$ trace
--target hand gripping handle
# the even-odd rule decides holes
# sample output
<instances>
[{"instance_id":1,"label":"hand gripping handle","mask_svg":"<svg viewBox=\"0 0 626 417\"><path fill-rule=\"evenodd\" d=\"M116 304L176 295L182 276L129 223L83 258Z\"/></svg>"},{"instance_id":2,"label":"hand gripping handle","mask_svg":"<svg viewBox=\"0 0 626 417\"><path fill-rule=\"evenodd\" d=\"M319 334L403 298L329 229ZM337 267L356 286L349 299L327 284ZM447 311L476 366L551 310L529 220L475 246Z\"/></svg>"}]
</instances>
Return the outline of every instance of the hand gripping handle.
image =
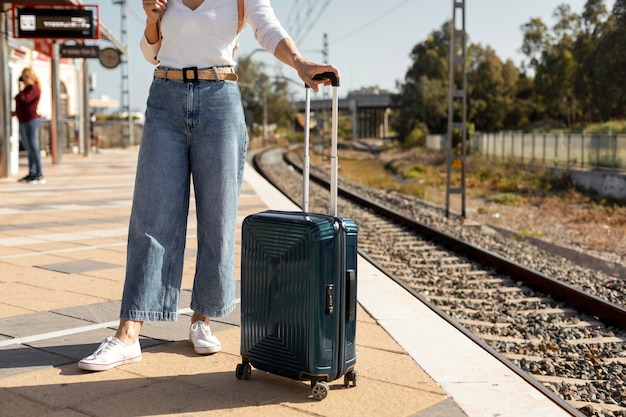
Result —
<instances>
[{"instance_id":1,"label":"hand gripping handle","mask_svg":"<svg viewBox=\"0 0 626 417\"><path fill-rule=\"evenodd\" d=\"M339 87L340 84L339 79L334 72L326 72L318 74L313 77L313 80L320 81L327 79L331 80L331 85L334 87ZM305 84L305 88L310 88L306 83Z\"/></svg>"}]
</instances>

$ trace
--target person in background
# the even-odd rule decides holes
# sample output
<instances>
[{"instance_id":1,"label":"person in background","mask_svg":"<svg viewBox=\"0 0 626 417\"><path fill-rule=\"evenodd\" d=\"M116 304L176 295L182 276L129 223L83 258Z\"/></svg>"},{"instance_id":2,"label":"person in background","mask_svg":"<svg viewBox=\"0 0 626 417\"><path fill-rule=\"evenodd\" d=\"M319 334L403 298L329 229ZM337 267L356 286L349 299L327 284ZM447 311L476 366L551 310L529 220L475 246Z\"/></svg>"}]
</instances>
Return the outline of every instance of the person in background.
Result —
<instances>
[{"instance_id":1,"label":"person in background","mask_svg":"<svg viewBox=\"0 0 626 417\"><path fill-rule=\"evenodd\" d=\"M279 60L295 69L302 80L316 92L319 84L330 85L331 79L313 81L315 75L332 71L339 78L339 71L332 66L313 63L304 59L287 33L278 21L269 0L237 0L216 2L208 0L143 0L146 23L141 49L146 59L156 65L147 103L146 114L138 160L128 238L126 274L118 328L114 336L107 337L93 354L79 361L78 366L84 370L100 371L141 360L140 330L144 321L176 321L182 279L191 186L193 182L196 209L198 246L191 304L192 313L189 340L197 354L211 354L221 351L221 343L209 328L210 318L227 316L235 309L235 238L238 200L243 178L248 138L240 92L236 80L234 53L242 26L251 25L257 42Z\"/></svg>"},{"instance_id":2,"label":"person in background","mask_svg":"<svg viewBox=\"0 0 626 417\"><path fill-rule=\"evenodd\" d=\"M103 136L98 133L95 129L95 124L97 120L96 114L92 112L90 115L90 126L89 124L90 132L90 141L91 147L93 152L98 153L102 152L100 150L104 139Z\"/></svg>"},{"instance_id":3,"label":"person in background","mask_svg":"<svg viewBox=\"0 0 626 417\"><path fill-rule=\"evenodd\" d=\"M38 135L40 124L40 118L37 112L38 105L41 93L39 78L31 67L24 68L19 79L19 92L15 97L16 108L10 115L17 116L19 123L19 136L23 146L27 152L28 158L28 174L17 181L38 184L45 184L46 181L43 175L41 155L38 142Z\"/></svg>"}]
</instances>

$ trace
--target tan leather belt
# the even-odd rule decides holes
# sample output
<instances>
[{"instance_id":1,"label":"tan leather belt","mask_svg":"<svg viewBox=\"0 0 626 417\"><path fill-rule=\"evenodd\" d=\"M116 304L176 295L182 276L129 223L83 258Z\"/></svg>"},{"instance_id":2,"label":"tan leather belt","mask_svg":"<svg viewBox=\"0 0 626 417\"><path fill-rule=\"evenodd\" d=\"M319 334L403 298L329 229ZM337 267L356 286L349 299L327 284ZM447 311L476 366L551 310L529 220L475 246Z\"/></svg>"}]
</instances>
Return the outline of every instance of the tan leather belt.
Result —
<instances>
[{"instance_id":1,"label":"tan leather belt","mask_svg":"<svg viewBox=\"0 0 626 417\"><path fill-rule=\"evenodd\" d=\"M199 80L218 80L216 73L220 80L237 81L239 78L232 67L220 67L205 69L197 69L195 66L190 68L183 68L182 70L172 69L156 69L154 72L154 77L158 78L167 79L182 80L185 82L196 82Z\"/></svg>"}]
</instances>

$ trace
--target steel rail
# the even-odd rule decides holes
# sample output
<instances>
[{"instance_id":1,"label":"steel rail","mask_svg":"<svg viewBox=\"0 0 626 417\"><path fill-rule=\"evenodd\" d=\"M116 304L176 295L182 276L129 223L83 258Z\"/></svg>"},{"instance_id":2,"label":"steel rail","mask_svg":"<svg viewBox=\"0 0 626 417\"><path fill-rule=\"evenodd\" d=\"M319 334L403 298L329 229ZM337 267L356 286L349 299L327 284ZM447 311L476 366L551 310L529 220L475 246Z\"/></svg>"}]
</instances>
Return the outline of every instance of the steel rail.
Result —
<instances>
[{"instance_id":1,"label":"steel rail","mask_svg":"<svg viewBox=\"0 0 626 417\"><path fill-rule=\"evenodd\" d=\"M455 320L417 291L409 286L406 282L396 276L368 254L359 249L359 254L384 274L444 320L528 383L565 411L576 417L585 417L585 415L540 382L524 371L490 345L469 330L463 325ZM410 219L394 210L384 207L364 197L339 187L339 195L356 203L362 205L407 227L411 228L415 224L414 230L420 234L424 234L436 241L440 235L445 236L445 240L450 242L457 241L454 237ZM300 206L301 202L299 198L290 193L273 179L273 178L264 168L261 160L266 152L273 149L265 149L255 154L252 160L252 164L256 171L295 204ZM329 189L329 185L327 181L311 173L312 181ZM282 157L287 164L302 174L302 169L288 160L285 152ZM455 245L449 246L452 250L457 250ZM494 254L499 259L506 261L506 259ZM481 249L473 245L477 249Z\"/></svg>"},{"instance_id":2,"label":"steel rail","mask_svg":"<svg viewBox=\"0 0 626 417\"><path fill-rule=\"evenodd\" d=\"M499 271L524 283L535 290L544 292L556 300L559 300L591 316L596 317L605 323L626 330L626 308L601 298L595 295L587 293L567 283L548 276L538 271L524 266L493 252L456 238L442 231L433 228L394 210L340 187L339 195L398 223L443 246L453 250L473 260L487 265L496 267ZM319 177L311 174L311 180L327 188L329 182ZM301 173L301 168L291 162L285 153L282 159Z\"/></svg>"}]
</instances>

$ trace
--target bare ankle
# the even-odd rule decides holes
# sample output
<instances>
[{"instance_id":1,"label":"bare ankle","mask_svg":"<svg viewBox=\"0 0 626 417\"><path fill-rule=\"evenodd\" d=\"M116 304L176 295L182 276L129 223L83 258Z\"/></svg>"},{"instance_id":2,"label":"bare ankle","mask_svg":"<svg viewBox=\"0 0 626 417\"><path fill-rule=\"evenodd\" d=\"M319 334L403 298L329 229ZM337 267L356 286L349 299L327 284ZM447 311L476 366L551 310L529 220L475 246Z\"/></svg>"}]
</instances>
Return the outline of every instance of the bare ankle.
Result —
<instances>
[{"instance_id":1,"label":"bare ankle","mask_svg":"<svg viewBox=\"0 0 626 417\"><path fill-rule=\"evenodd\" d=\"M142 321L124 320L120 320L120 324L116 332L115 337L122 343L126 345L130 345L134 344L139 337L140 331L143 323Z\"/></svg>"},{"instance_id":2,"label":"bare ankle","mask_svg":"<svg viewBox=\"0 0 626 417\"><path fill-rule=\"evenodd\" d=\"M194 323L198 321L203 321L207 323L210 323L210 319L207 317L206 317L194 312L191 318L191 322Z\"/></svg>"}]
</instances>

